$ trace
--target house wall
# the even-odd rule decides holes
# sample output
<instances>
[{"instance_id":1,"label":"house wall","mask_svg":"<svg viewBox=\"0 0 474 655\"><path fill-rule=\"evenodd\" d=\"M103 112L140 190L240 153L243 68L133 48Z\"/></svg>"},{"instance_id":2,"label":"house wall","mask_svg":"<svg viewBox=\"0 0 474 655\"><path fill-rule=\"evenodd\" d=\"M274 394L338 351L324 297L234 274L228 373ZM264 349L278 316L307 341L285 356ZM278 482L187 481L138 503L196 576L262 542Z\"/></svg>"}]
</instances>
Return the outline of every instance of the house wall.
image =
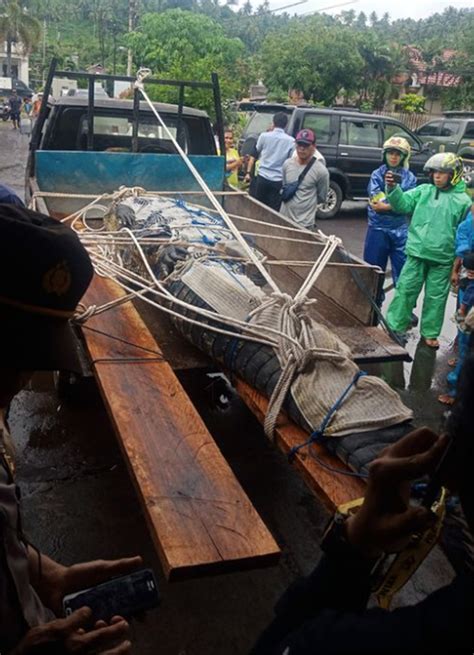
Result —
<instances>
[{"instance_id":1,"label":"house wall","mask_svg":"<svg viewBox=\"0 0 474 655\"><path fill-rule=\"evenodd\" d=\"M12 64L13 70L17 75L19 79L29 86L29 56L23 54L16 44L12 44ZM6 76L6 67L7 63L6 50L6 43L0 43L0 76Z\"/></svg>"}]
</instances>

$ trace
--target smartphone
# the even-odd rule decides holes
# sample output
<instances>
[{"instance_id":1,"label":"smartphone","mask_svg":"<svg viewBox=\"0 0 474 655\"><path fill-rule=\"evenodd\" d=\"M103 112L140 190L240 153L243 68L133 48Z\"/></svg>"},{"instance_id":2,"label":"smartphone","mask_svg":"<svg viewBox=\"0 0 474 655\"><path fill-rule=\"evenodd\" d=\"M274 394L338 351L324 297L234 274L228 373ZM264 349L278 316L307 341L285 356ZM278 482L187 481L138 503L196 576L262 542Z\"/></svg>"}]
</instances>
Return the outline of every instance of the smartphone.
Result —
<instances>
[{"instance_id":1,"label":"smartphone","mask_svg":"<svg viewBox=\"0 0 474 655\"><path fill-rule=\"evenodd\" d=\"M394 181L396 184L400 184L402 179L402 178L401 174L394 172L392 172L392 174Z\"/></svg>"},{"instance_id":2,"label":"smartphone","mask_svg":"<svg viewBox=\"0 0 474 655\"><path fill-rule=\"evenodd\" d=\"M91 608L94 621L101 620L108 621L116 615L126 618L132 617L136 614L157 607L161 600L153 571L149 569L142 569L128 575L115 578L96 586L65 596L63 600L63 608L65 616L69 616L73 612L82 607L87 606Z\"/></svg>"},{"instance_id":3,"label":"smartphone","mask_svg":"<svg viewBox=\"0 0 474 655\"><path fill-rule=\"evenodd\" d=\"M453 441L451 437L449 437L446 447L440 458L440 459L433 473L429 478L422 500L422 506L428 509L430 509L439 496L442 488L442 481L441 470L452 445Z\"/></svg>"}]
</instances>

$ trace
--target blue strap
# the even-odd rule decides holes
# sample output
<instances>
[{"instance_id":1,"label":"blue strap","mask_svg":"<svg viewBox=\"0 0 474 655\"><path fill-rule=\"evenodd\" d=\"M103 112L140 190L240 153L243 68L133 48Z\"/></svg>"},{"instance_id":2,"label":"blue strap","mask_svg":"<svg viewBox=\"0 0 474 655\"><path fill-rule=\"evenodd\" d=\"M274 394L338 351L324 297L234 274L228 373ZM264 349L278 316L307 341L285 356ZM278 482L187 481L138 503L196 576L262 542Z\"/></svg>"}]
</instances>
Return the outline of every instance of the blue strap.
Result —
<instances>
[{"instance_id":1,"label":"blue strap","mask_svg":"<svg viewBox=\"0 0 474 655\"><path fill-rule=\"evenodd\" d=\"M341 395L331 407L318 428L312 432L307 441L294 447L289 451L288 456L289 461L292 462L299 450L314 443L323 443L325 439L325 430L335 414L342 404L352 388L356 385L359 379L368 374L364 371L359 370Z\"/></svg>"}]
</instances>

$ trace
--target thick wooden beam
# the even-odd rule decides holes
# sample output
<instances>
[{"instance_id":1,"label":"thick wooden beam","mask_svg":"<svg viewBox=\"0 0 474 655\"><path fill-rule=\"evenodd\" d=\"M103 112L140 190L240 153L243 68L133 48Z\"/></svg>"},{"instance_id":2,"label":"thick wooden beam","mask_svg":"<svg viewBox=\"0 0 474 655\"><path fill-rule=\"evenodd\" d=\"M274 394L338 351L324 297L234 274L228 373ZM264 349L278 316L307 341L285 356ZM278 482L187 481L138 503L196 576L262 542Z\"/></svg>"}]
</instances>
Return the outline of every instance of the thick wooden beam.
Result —
<instances>
[{"instance_id":1,"label":"thick wooden beam","mask_svg":"<svg viewBox=\"0 0 474 655\"><path fill-rule=\"evenodd\" d=\"M246 495L169 365L164 359L159 348L132 304L126 303L89 319L83 329L83 334L101 392L138 494L166 575L171 579L273 564L280 554L279 548ZM87 305L101 305L124 294L113 281L95 276L84 300Z\"/></svg>"},{"instance_id":2,"label":"thick wooden beam","mask_svg":"<svg viewBox=\"0 0 474 655\"><path fill-rule=\"evenodd\" d=\"M337 458L328 453L324 447L318 444L311 445L311 451L307 448L302 449L295 455L294 464L309 487L332 513L339 505L363 496L365 491L365 483L359 478L333 472L326 469L318 462L314 455L324 464L340 471L350 472L349 468ZM294 447L308 440L308 434L282 414L279 419L275 433L275 443L286 455ZM263 424L268 405L268 401L265 397L239 378L235 385L238 393L257 418Z\"/></svg>"}]
</instances>

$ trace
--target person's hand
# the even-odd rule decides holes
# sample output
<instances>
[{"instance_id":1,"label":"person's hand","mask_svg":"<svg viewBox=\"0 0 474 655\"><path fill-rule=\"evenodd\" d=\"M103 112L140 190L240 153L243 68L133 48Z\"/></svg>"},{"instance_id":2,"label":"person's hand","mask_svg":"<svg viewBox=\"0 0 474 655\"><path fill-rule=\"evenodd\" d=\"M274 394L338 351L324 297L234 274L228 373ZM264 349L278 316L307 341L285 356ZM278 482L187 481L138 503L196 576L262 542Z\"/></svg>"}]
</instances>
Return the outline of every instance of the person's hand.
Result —
<instances>
[{"instance_id":1,"label":"person's hand","mask_svg":"<svg viewBox=\"0 0 474 655\"><path fill-rule=\"evenodd\" d=\"M456 270L456 271L453 270L451 274L451 285L456 289L458 288L459 284L459 271Z\"/></svg>"},{"instance_id":2,"label":"person's hand","mask_svg":"<svg viewBox=\"0 0 474 655\"><path fill-rule=\"evenodd\" d=\"M251 180L251 174L248 172L247 172L244 177L244 179L246 182L250 182Z\"/></svg>"},{"instance_id":3,"label":"person's hand","mask_svg":"<svg viewBox=\"0 0 474 655\"><path fill-rule=\"evenodd\" d=\"M43 603L59 616L62 612L62 600L64 596L99 584L117 576L128 574L141 566L143 562L140 556L114 560L97 560L73 565L68 568L49 560L44 568L41 583L36 589Z\"/></svg>"},{"instance_id":4,"label":"person's hand","mask_svg":"<svg viewBox=\"0 0 474 655\"><path fill-rule=\"evenodd\" d=\"M427 428L421 428L412 432L396 443L384 450L381 454L370 466L367 488L363 504L356 514L348 518L346 526L346 534L348 541L365 555L374 558L384 553L398 552L405 547L414 533L425 530L434 519L432 513L427 509L410 505L410 486L412 481L432 472L439 460L447 443L447 437L440 437Z\"/></svg>"},{"instance_id":5,"label":"person's hand","mask_svg":"<svg viewBox=\"0 0 474 655\"><path fill-rule=\"evenodd\" d=\"M10 655L34 655L40 648L42 652L49 652L48 647L53 653L56 646L61 646L63 651L73 654L78 653L82 655L92 654L99 655L125 655L130 653L131 643L128 639L129 624L121 617L113 617L109 625L102 621L98 621L92 629L88 630L91 618L91 610L85 607L77 610L68 617L63 619L57 619L30 629Z\"/></svg>"},{"instance_id":6,"label":"person's hand","mask_svg":"<svg viewBox=\"0 0 474 655\"><path fill-rule=\"evenodd\" d=\"M387 204L379 200L372 200L371 202L370 200L370 205L374 211L378 212L382 212L387 211Z\"/></svg>"},{"instance_id":7,"label":"person's hand","mask_svg":"<svg viewBox=\"0 0 474 655\"><path fill-rule=\"evenodd\" d=\"M396 185L396 183L393 175L391 171L388 171L385 175L385 182L387 187L390 188L394 188Z\"/></svg>"}]
</instances>

